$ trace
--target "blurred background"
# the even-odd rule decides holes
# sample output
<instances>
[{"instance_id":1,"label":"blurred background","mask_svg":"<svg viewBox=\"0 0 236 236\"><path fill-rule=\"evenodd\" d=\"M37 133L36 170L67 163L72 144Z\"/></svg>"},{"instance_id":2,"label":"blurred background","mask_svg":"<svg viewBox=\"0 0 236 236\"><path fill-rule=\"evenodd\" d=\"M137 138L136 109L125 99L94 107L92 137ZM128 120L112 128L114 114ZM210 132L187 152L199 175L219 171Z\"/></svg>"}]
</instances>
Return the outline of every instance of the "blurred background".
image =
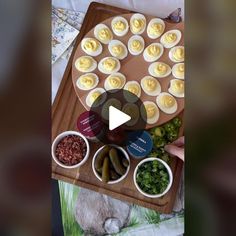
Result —
<instances>
[{"instance_id":1,"label":"blurred background","mask_svg":"<svg viewBox=\"0 0 236 236\"><path fill-rule=\"evenodd\" d=\"M51 95L51 1L21 0L3 0L0 4L1 43L0 48L0 92L1 116L0 131L1 136L0 153L0 204L1 210L0 235L44 235L51 234L51 221L50 217L51 199L51 164L50 147L51 139L50 135ZM189 1L185 2L186 89L185 130L186 141L185 176L186 185L185 200L185 217L186 235L235 235L236 189L236 144L236 127L235 123L236 113L235 87L236 83L236 51L235 12L236 2L231 0L221 1L217 0L195 1Z\"/></svg>"}]
</instances>

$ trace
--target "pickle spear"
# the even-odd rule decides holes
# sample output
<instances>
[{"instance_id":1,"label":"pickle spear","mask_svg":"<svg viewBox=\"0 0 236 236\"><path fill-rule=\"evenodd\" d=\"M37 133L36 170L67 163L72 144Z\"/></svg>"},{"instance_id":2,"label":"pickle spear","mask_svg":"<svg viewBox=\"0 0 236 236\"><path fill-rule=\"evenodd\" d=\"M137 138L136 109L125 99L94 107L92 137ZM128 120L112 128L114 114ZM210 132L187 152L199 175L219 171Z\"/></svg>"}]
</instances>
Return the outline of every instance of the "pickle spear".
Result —
<instances>
[{"instance_id":1,"label":"pickle spear","mask_svg":"<svg viewBox=\"0 0 236 236\"><path fill-rule=\"evenodd\" d=\"M117 172L111 169L110 170L110 176L112 180L116 180L120 178L120 176L116 173Z\"/></svg>"},{"instance_id":2,"label":"pickle spear","mask_svg":"<svg viewBox=\"0 0 236 236\"><path fill-rule=\"evenodd\" d=\"M101 172L101 171L103 164L104 159L108 153L110 149L109 146L106 145L98 154L95 160L94 167L95 165L96 172L97 170L100 174Z\"/></svg>"},{"instance_id":3,"label":"pickle spear","mask_svg":"<svg viewBox=\"0 0 236 236\"><path fill-rule=\"evenodd\" d=\"M102 172L102 181L106 183L108 182L110 178L109 173L109 158L106 156L104 159L103 163Z\"/></svg>"},{"instance_id":4,"label":"pickle spear","mask_svg":"<svg viewBox=\"0 0 236 236\"><path fill-rule=\"evenodd\" d=\"M125 174L126 170L122 164L121 165L121 161L119 157L116 149L115 148L111 148L109 152L109 154L110 160L115 170L118 174L122 176L123 175Z\"/></svg>"}]
</instances>

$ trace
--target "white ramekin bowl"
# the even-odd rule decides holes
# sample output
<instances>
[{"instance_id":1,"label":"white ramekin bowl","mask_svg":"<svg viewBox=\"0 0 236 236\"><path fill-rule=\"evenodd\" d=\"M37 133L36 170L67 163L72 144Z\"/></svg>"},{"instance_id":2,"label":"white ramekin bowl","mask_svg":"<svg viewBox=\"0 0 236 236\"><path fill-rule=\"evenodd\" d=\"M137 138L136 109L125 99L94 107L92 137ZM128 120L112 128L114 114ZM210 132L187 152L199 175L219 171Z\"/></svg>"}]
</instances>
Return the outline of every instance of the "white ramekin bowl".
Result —
<instances>
[{"instance_id":1,"label":"white ramekin bowl","mask_svg":"<svg viewBox=\"0 0 236 236\"><path fill-rule=\"evenodd\" d=\"M55 162L60 166L64 168L70 169L79 167L83 165L87 160L89 156L90 152L89 142L88 141L86 137L80 133L75 131L66 131L64 132L59 134L54 140L52 144L51 151L52 156ZM82 161L74 165L70 166L65 165L58 160L55 154L55 151L57 146L61 139L69 135L75 135L80 137L84 140L86 144L87 150L86 154Z\"/></svg>"},{"instance_id":2,"label":"white ramekin bowl","mask_svg":"<svg viewBox=\"0 0 236 236\"><path fill-rule=\"evenodd\" d=\"M151 198L157 198L161 197L167 193L171 187L172 185L173 179L173 175L171 170L168 164L162 160L158 158L152 157L151 157L143 160L137 165L134 171L133 177L134 183L138 191L145 196ZM146 162L155 161L153 160L157 160L157 161L162 163L165 167L166 168L169 175L169 183L167 187L164 192L160 193L161 194L152 195L145 192L141 189L137 183L136 178L137 173L139 166Z\"/></svg>"},{"instance_id":3,"label":"white ramekin bowl","mask_svg":"<svg viewBox=\"0 0 236 236\"><path fill-rule=\"evenodd\" d=\"M115 184L120 182L124 179L125 179L128 174L128 173L130 169L130 159L128 153L124 150L125 149L117 145L113 144L107 144L110 146L115 148L119 150L123 153L125 158L129 161L129 166L128 166L125 174L118 179L113 181L108 181L107 184ZM101 182L102 180L102 179L97 172L95 168L95 160L98 154L105 146L105 145L103 146L97 150L95 154L94 155L92 162L92 168L95 175Z\"/></svg>"}]
</instances>

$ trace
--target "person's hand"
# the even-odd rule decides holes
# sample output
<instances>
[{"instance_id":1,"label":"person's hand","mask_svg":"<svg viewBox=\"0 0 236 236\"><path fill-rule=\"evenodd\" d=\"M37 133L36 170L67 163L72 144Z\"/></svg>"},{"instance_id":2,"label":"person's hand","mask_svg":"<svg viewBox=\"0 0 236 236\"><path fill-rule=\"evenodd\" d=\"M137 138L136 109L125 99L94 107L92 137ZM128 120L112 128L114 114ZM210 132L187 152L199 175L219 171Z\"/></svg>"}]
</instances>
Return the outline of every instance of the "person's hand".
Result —
<instances>
[{"instance_id":1,"label":"person's hand","mask_svg":"<svg viewBox=\"0 0 236 236\"><path fill-rule=\"evenodd\" d=\"M167 145L164 147L167 152L172 155L176 156L184 161L184 136L183 136L179 138L172 143L168 145Z\"/></svg>"}]
</instances>

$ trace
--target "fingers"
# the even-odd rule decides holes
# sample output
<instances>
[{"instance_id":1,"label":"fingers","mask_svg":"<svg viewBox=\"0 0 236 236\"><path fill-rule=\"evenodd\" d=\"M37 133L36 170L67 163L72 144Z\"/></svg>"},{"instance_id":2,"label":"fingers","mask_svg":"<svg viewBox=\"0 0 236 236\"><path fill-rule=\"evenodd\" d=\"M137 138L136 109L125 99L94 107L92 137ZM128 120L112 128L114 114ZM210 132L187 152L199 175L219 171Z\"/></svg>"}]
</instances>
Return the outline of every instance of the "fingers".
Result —
<instances>
[{"instance_id":1,"label":"fingers","mask_svg":"<svg viewBox=\"0 0 236 236\"><path fill-rule=\"evenodd\" d=\"M171 144L175 144L174 145L179 147L184 146L184 136L180 137Z\"/></svg>"},{"instance_id":2,"label":"fingers","mask_svg":"<svg viewBox=\"0 0 236 236\"><path fill-rule=\"evenodd\" d=\"M184 161L184 148L183 148L170 144L171 145L166 145L165 147L165 151L166 151L170 154L178 157Z\"/></svg>"}]
</instances>

